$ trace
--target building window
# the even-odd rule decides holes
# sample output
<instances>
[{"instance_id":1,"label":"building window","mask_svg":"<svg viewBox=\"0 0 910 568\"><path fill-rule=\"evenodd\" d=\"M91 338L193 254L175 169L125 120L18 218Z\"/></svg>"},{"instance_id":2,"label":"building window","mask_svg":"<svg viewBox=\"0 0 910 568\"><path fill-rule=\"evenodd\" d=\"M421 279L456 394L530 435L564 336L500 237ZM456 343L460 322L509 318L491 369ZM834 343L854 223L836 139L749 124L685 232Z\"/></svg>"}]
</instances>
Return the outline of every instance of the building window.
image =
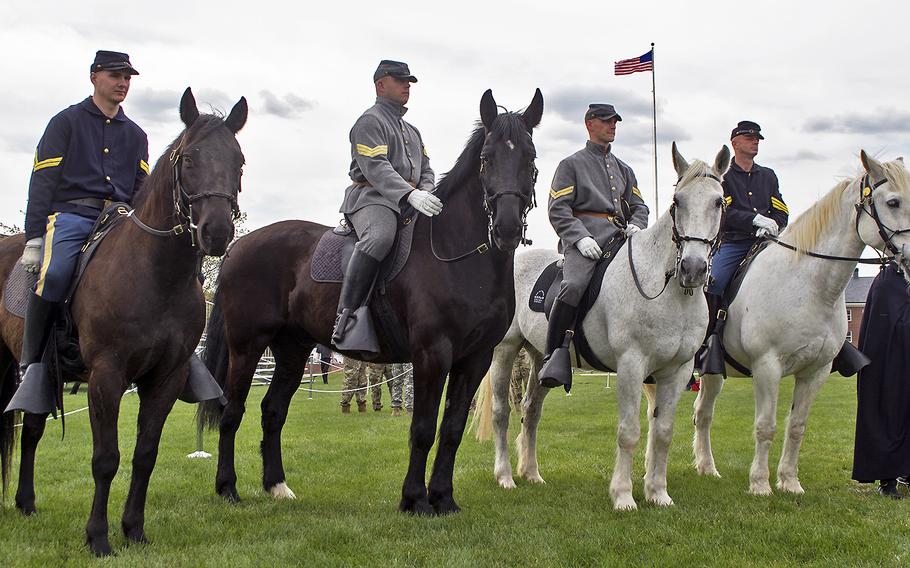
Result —
<instances>
[{"instance_id":1,"label":"building window","mask_svg":"<svg viewBox=\"0 0 910 568\"><path fill-rule=\"evenodd\" d=\"M847 309L846 311L847 315L847 320L848 322L852 322L853 320L852 315L852 311L851 309Z\"/></svg>"},{"instance_id":2,"label":"building window","mask_svg":"<svg viewBox=\"0 0 910 568\"><path fill-rule=\"evenodd\" d=\"M853 334L852 330L850 331L848 331L846 337L846 341L852 343L853 341Z\"/></svg>"}]
</instances>

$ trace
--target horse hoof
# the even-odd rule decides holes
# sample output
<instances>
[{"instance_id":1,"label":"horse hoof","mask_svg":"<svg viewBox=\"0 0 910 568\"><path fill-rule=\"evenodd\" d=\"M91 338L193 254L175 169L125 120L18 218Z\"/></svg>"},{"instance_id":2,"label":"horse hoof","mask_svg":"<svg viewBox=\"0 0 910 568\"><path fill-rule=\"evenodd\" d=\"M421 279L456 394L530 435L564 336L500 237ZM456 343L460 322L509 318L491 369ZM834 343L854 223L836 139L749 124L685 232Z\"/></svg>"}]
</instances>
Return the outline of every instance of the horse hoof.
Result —
<instances>
[{"instance_id":1,"label":"horse hoof","mask_svg":"<svg viewBox=\"0 0 910 568\"><path fill-rule=\"evenodd\" d=\"M285 482L281 482L272 487L269 491L270 495L274 498L279 500L288 499L296 499L296 496L293 491L289 488Z\"/></svg>"},{"instance_id":2,"label":"horse hoof","mask_svg":"<svg viewBox=\"0 0 910 568\"><path fill-rule=\"evenodd\" d=\"M798 479L794 479L782 480L779 479L776 485L779 490L793 494L800 495L804 494L805 492L800 483Z\"/></svg>"},{"instance_id":3,"label":"horse hoof","mask_svg":"<svg viewBox=\"0 0 910 568\"><path fill-rule=\"evenodd\" d=\"M17 503L16 505L22 515L28 517L33 515L37 513L37 509L33 503L27 504L21 504Z\"/></svg>"},{"instance_id":4,"label":"horse hoof","mask_svg":"<svg viewBox=\"0 0 910 568\"><path fill-rule=\"evenodd\" d=\"M87 539L87 544L92 554L98 557L113 556L113 552L107 538L99 539L92 539Z\"/></svg>"},{"instance_id":5,"label":"horse hoof","mask_svg":"<svg viewBox=\"0 0 910 568\"><path fill-rule=\"evenodd\" d=\"M750 485L749 493L753 495L760 496L768 496L772 495L772 490L768 482L764 482L760 483L754 483Z\"/></svg>"},{"instance_id":6,"label":"horse hoof","mask_svg":"<svg viewBox=\"0 0 910 568\"><path fill-rule=\"evenodd\" d=\"M234 504L240 503L241 500L238 493L236 489L232 488L228 489L223 489L217 493L228 502Z\"/></svg>"},{"instance_id":7,"label":"horse hoof","mask_svg":"<svg viewBox=\"0 0 910 568\"><path fill-rule=\"evenodd\" d=\"M433 508L436 514L441 516L460 512L460 508L451 497L447 497L441 499L433 504Z\"/></svg>"},{"instance_id":8,"label":"horse hoof","mask_svg":"<svg viewBox=\"0 0 910 568\"><path fill-rule=\"evenodd\" d=\"M647 497L647 501L655 505L662 507L669 507L674 505L672 498L665 492L661 493L657 494Z\"/></svg>"},{"instance_id":9,"label":"horse hoof","mask_svg":"<svg viewBox=\"0 0 910 568\"><path fill-rule=\"evenodd\" d=\"M501 488L509 490L516 488L516 484L511 476L506 477L502 477L497 480Z\"/></svg>"},{"instance_id":10,"label":"horse hoof","mask_svg":"<svg viewBox=\"0 0 910 568\"><path fill-rule=\"evenodd\" d=\"M527 474L523 475L523 478L530 483L535 484L546 484L545 480L537 473L532 474Z\"/></svg>"},{"instance_id":11,"label":"horse hoof","mask_svg":"<svg viewBox=\"0 0 910 568\"><path fill-rule=\"evenodd\" d=\"M402 512L417 516L435 516L436 512L426 499L418 500L412 500L403 498L399 506L399 511Z\"/></svg>"},{"instance_id":12,"label":"horse hoof","mask_svg":"<svg viewBox=\"0 0 910 568\"><path fill-rule=\"evenodd\" d=\"M718 478L722 477L718 471L715 466L702 466L700 465L696 466L697 474L704 476L708 476Z\"/></svg>"},{"instance_id":13,"label":"horse hoof","mask_svg":"<svg viewBox=\"0 0 910 568\"><path fill-rule=\"evenodd\" d=\"M633 497L630 495L618 497L614 502L614 510L619 511L633 511L638 509Z\"/></svg>"},{"instance_id":14,"label":"horse hoof","mask_svg":"<svg viewBox=\"0 0 910 568\"><path fill-rule=\"evenodd\" d=\"M129 544L146 545L151 544L145 535L143 531L139 531L132 533L125 533L125 536Z\"/></svg>"}]
</instances>

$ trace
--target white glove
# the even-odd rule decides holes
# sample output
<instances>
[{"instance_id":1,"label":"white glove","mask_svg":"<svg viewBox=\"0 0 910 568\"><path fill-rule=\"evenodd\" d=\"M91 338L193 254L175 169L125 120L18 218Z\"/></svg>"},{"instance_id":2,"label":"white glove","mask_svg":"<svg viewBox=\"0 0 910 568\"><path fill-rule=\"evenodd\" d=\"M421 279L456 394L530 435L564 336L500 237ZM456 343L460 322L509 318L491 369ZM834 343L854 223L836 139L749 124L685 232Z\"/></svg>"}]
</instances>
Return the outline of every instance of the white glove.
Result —
<instances>
[{"instance_id":1,"label":"white glove","mask_svg":"<svg viewBox=\"0 0 910 568\"><path fill-rule=\"evenodd\" d=\"M442 211L443 205L441 201L436 196L425 190L416 189L407 195L407 200L416 210L425 215L431 217L437 215Z\"/></svg>"},{"instance_id":2,"label":"white glove","mask_svg":"<svg viewBox=\"0 0 910 568\"><path fill-rule=\"evenodd\" d=\"M629 223L624 230L625 236L630 237L642 229L635 224Z\"/></svg>"},{"instance_id":3,"label":"white glove","mask_svg":"<svg viewBox=\"0 0 910 568\"><path fill-rule=\"evenodd\" d=\"M598 260L602 255L602 251L601 249L593 237L588 236L581 239L575 244L580 253L585 257L592 260Z\"/></svg>"},{"instance_id":4,"label":"white glove","mask_svg":"<svg viewBox=\"0 0 910 568\"><path fill-rule=\"evenodd\" d=\"M41 253L42 237L37 237L27 241L24 250L19 262L24 266L26 271L32 273L38 273L40 269L41 259Z\"/></svg>"},{"instance_id":5,"label":"white glove","mask_svg":"<svg viewBox=\"0 0 910 568\"><path fill-rule=\"evenodd\" d=\"M756 236L760 238L768 235L777 237L779 230L777 223L773 220L758 213L753 220L752 223L757 229Z\"/></svg>"}]
</instances>

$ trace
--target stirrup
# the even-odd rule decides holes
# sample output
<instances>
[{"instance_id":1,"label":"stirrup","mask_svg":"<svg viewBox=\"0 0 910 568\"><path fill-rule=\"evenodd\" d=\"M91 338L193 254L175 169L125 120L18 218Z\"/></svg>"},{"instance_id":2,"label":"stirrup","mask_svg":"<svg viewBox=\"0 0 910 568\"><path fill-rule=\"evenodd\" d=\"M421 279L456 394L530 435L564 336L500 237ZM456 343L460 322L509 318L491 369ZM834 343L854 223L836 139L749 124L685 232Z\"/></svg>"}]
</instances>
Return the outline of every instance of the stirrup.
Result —
<instances>
[{"instance_id":1,"label":"stirrup","mask_svg":"<svg viewBox=\"0 0 910 568\"><path fill-rule=\"evenodd\" d=\"M348 319L350 318L351 312L350 308L343 308L337 315L331 340L333 344L343 340L344 336L344 330L347 325Z\"/></svg>"},{"instance_id":2,"label":"stirrup","mask_svg":"<svg viewBox=\"0 0 910 568\"><path fill-rule=\"evenodd\" d=\"M571 390L572 382L572 377L571 356L569 350L569 345L574 334L573 330L567 330L565 336L562 346L554 350L546 359L538 375L538 379L541 385L546 388L553 388L562 386L567 393Z\"/></svg>"},{"instance_id":3,"label":"stirrup","mask_svg":"<svg viewBox=\"0 0 910 568\"><path fill-rule=\"evenodd\" d=\"M339 318L341 325L341 336L338 340L333 333L332 343L338 350L371 354L379 353L380 349L377 335L373 326L369 305L363 305L351 314L349 308L344 308ZM352 320L349 326L348 320Z\"/></svg>"},{"instance_id":4,"label":"stirrup","mask_svg":"<svg viewBox=\"0 0 910 568\"><path fill-rule=\"evenodd\" d=\"M203 402L209 400L218 399L223 406L227 404L223 391L205 365L195 353L190 357L188 375L183 391L178 397L182 402L193 403Z\"/></svg>"}]
</instances>

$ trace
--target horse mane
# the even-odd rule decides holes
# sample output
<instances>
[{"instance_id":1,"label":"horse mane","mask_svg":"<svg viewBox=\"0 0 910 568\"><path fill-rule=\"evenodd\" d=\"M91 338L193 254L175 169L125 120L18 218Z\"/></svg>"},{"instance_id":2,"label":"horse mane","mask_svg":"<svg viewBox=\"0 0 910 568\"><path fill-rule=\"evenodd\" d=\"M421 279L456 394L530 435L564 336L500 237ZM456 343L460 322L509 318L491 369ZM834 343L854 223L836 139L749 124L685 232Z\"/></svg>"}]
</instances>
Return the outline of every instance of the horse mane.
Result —
<instances>
[{"instance_id":1,"label":"horse mane","mask_svg":"<svg viewBox=\"0 0 910 568\"><path fill-rule=\"evenodd\" d=\"M224 124L224 117L218 112L214 114L202 114L195 120L191 126L180 133L165 149L156 162L150 174L133 196L132 207L138 210L160 184L170 184L173 179L173 167L171 163L170 156L174 149L180 145L185 146L192 144L208 136L211 132Z\"/></svg>"},{"instance_id":2,"label":"horse mane","mask_svg":"<svg viewBox=\"0 0 910 568\"><path fill-rule=\"evenodd\" d=\"M803 253L813 250L823 232L836 220L841 209L841 198L843 193L850 185L861 180L865 173L855 178L842 180L824 196L796 219L786 230L786 241L794 246ZM881 164L893 190L910 198L910 174L899 160Z\"/></svg>"},{"instance_id":3,"label":"horse mane","mask_svg":"<svg viewBox=\"0 0 910 568\"><path fill-rule=\"evenodd\" d=\"M480 168L480 154L486 138L485 127L478 121L463 150L452 169L445 173L438 182L436 194L443 200L450 195L452 191L470 181L472 177L478 177ZM530 144L531 137L521 114L516 112L507 112L497 115L492 126L491 133L520 145L525 139Z\"/></svg>"},{"instance_id":4,"label":"horse mane","mask_svg":"<svg viewBox=\"0 0 910 568\"><path fill-rule=\"evenodd\" d=\"M713 174L713 168L701 160L695 159L689 166L689 167L677 183L677 187L684 185L696 178L705 177L706 174Z\"/></svg>"}]
</instances>

